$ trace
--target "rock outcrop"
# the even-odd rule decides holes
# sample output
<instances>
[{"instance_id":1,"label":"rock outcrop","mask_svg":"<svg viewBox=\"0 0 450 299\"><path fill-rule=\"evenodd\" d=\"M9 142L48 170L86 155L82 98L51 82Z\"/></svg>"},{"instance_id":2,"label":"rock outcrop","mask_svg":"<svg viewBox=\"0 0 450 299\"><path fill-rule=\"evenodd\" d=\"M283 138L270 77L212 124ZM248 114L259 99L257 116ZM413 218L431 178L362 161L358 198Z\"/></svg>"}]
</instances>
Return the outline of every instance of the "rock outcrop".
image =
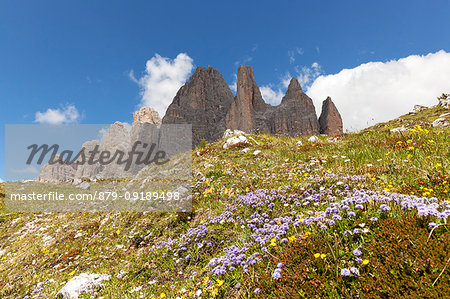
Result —
<instances>
[{"instance_id":1,"label":"rock outcrop","mask_svg":"<svg viewBox=\"0 0 450 299\"><path fill-rule=\"evenodd\" d=\"M326 134L332 136L339 135L343 133L343 124L341 116L339 112L329 96L324 102L323 100L321 116L319 117L320 131L321 134Z\"/></svg>"},{"instance_id":2,"label":"rock outcrop","mask_svg":"<svg viewBox=\"0 0 450 299\"><path fill-rule=\"evenodd\" d=\"M198 145L203 138L210 142L215 141L221 138L226 129L242 131L246 133L253 133L264 132L278 134L284 134L292 136L320 134L320 127L312 100L304 93L297 79L293 78L290 83L287 91L280 104L274 107L265 102L255 79L252 67L242 65L238 67L237 80L237 92L234 98L224 79L216 69L210 67L206 68L199 67L184 86L180 89L169 107L162 121L163 124L192 124L193 140L193 146ZM337 134L342 133L342 121L336 107L331 102L324 115L324 123L330 125L324 127L324 133ZM340 128L337 121L340 120Z\"/></svg>"},{"instance_id":3,"label":"rock outcrop","mask_svg":"<svg viewBox=\"0 0 450 299\"><path fill-rule=\"evenodd\" d=\"M256 83L252 68L248 66L240 66L238 70L237 83L237 93L227 117L227 128L234 130L238 129L248 133L263 132L284 134L292 136L317 134L319 131L319 125L312 100L303 92L299 83L296 78L292 78L287 91L282 100L281 104L275 107L265 103L261 95L260 89Z\"/></svg>"},{"instance_id":4,"label":"rock outcrop","mask_svg":"<svg viewBox=\"0 0 450 299\"><path fill-rule=\"evenodd\" d=\"M226 124L228 129L235 130L241 130L248 133L252 133L256 130L269 131L269 129L265 115L265 113L271 106L265 103L263 99L259 88L255 80L253 70L251 67L242 65L238 67L237 82L237 92L226 118Z\"/></svg>"},{"instance_id":5,"label":"rock outcrop","mask_svg":"<svg viewBox=\"0 0 450 299\"><path fill-rule=\"evenodd\" d=\"M209 66L208 68L198 67L186 84L180 88L172 102L169 106L162 120L162 124L192 124L192 137L194 146L199 144L203 138L210 142L221 138L226 128L225 118L233 101L233 96L229 87L219 72L215 69Z\"/></svg>"},{"instance_id":6,"label":"rock outcrop","mask_svg":"<svg viewBox=\"0 0 450 299\"><path fill-rule=\"evenodd\" d=\"M438 105L447 109L450 109L450 96L448 96L444 99L439 99L439 103Z\"/></svg>"},{"instance_id":7,"label":"rock outcrop","mask_svg":"<svg viewBox=\"0 0 450 299\"><path fill-rule=\"evenodd\" d=\"M89 293L94 291L99 288L103 287L103 281L110 280L111 276L107 274L95 274L83 273L74 277L64 285L64 286L57 294L56 298L67 299L71 299L78 298L81 294L85 293Z\"/></svg>"},{"instance_id":8,"label":"rock outcrop","mask_svg":"<svg viewBox=\"0 0 450 299\"><path fill-rule=\"evenodd\" d=\"M276 107L272 107L269 118L270 122L270 132L272 133L283 134L293 136L319 134L319 124L312 99L307 96L302 90L300 84L296 78L292 78L289 85L286 93L282 100L280 105Z\"/></svg>"},{"instance_id":9,"label":"rock outcrop","mask_svg":"<svg viewBox=\"0 0 450 299\"><path fill-rule=\"evenodd\" d=\"M49 159L55 163L50 164L46 164L41 167L39 176L35 180L39 182L50 183L68 182L73 180L75 178L76 170L76 164L73 163L69 164L63 159L62 159L60 155L56 155Z\"/></svg>"},{"instance_id":10,"label":"rock outcrop","mask_svg":"<svg viewBox=\"0 0 450 299\"><path fill-rule=\"evenodd\" d=\"M138 112L137 110L134 114L133 121L135 123L148 123L160 126L162 122L162 120L160 116L157 111L152 108L148 107L142 107Z\"/></svg>"},{"instance_id":11,"label":"rock outcrop","mask_svg":"<svg viewBox=\"0 0 450 299\"><path fill-rule=\"evenodd\" d=\"M128 153L131 149L131 143L130 134L128 130L123 123L119 122L115 122L108 130L104 138L104 142L101 146L101 150L105 150L109 151L113 155L117 151ZM104 179L113 178L123 178L131 175L125 171L124 172L125 165L116 163L110 163L98 167L102 167L101 171L96 177Z\"/></svg>"},{"instance_id":12,"label":"rock outcrop","mask_svg":"<svg viewBox=\"0 0 450 299\"><path fill-rule=\"evenodd\" d=\"M135 175L150 163L137 163L137 160L150 159L154 158L157 151L162 151L166 153L167 157L181 152L185 152L191 148L191 132L185 133L186 129L185 125L178 125L165 126L161 124L156 115L152 113L153 109L149 108L138 111L134 116L135 121L130 128L121 122L116 122L110 126L103 137L103 141L97 140L86 141L82 146L84 155L78 155L76 161L69 164L62 160L58 154L53 159L57 163L42 165L39 176L34 180L41 182L53 183L68 182L72 182L79 184L84 178L89 179L105 179L128 178ZM111 162L103 163L97 162L92 164L88 162L92 155L92 160L97 161L100 159L100 152L105 152L109 152L107 160L115 157ZM127 160L129 156L129 152L133 150L133 146L135 152L128 166ZM119 158L126 161L118 164Z\"/></svg>"}]
</instances>

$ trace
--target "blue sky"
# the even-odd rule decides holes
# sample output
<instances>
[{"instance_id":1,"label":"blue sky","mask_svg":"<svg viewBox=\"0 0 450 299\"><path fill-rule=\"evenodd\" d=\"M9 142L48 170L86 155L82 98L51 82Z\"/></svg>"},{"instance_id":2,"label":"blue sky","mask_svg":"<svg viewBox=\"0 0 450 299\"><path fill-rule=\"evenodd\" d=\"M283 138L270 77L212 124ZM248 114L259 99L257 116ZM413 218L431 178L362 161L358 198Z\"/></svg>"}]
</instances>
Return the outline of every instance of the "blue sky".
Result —
<instances>
[{"instance_id":1,"label":"blue sky","mask_svg":"<svg viewBox=\"0 0 450 299\"><path fill-rule=\"evenodd\" d=\"M450 24L448 16L450 1L220 1L130 1L0 1L0 94L2 114L1 124L36 123L38 112L46 112L49 108L63 110L71 105L79 112L74 121L80 123L112 123L118 120L132 122L132 114L141 104L141 91L146 88L143 82L139 86L129 75L132 69L137 80L145 75L145 63L157 54L172 60L180 53L186 53L192 60L192 66L213 66L221 72L227 82L231 85L239 63L253 66L258 84L272 89L275 93L284 91L283 79L287 76L302 76L312 71L311 77L304 82L312 86L311 93L322 97L322 92L333 92L322 86L319 92L313 84L316 77L339 73L344 69L353 69L365 63L395 61L416 54L421 62L427 54L443 50L440 55L429 58L423 68L444 72L442 60L446 63L450 49ZM0 178L4 178L4 128L0 134ZM412 59L398 63L409 69L418 64ZM396 64L388 66L389 71L397 69ZM434 86L433 95L442 87ZM420 72L421 65L414 70ZM424 97L430 96L424 90Z\"/></svg>"}]
</instances>

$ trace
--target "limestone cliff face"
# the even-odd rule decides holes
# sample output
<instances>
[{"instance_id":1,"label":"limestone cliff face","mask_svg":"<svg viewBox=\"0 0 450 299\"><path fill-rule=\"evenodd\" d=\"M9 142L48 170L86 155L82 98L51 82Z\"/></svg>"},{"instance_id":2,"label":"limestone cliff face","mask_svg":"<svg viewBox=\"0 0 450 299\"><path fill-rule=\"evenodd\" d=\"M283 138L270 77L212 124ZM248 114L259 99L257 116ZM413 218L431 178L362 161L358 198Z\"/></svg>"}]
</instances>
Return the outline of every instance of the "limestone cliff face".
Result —
<instances>
[{"instance_id":1,"label":"limestone cliff face","mask_svg":"<svg viewBox=\"0 0 450 299\"><path fill-rule=\"evenodd\" d=\"M237 92L227 116L226 120L227 128L234 130L240 130L249 133L251 133L258 129L264 131L268 131L267 122L264 114L270 107L270 105L266 104L263 99L259 88L255 80L253 70L251 67L242 65L238 67L237 82Z\"/></svg>"},{"instance_id":2,"label":"limestone cliff face","mask_svg":"<svg viewBox=\"0 0 450 299\"><path fill-rule=\"evenodd\" d=\"M326 134L332 136L338 135L343 133L343 124L341 116L338 110L330 97L323 101L322 107L322 111L319 119L320 127L320 134Z\"/></svg>"},{"instance_id":3,"label":"limestone cliff face","mask_svg":"<svg viewBox=\"0 0 450 299\"><path fill-rule=\"evenodd\" d=\"M152 108L148 107L142 107L140 110L135 112L133 117L134 123L148 123L160 126L162 122L161 118L158 113L157 111Z\"/></svg>"},{"instance_id":4,"label":"limestone cliff face","mask_svg":"<svg viewBox=\"0 0 450 299\"><path fill-rule=\"evenodd\" d=\"M283 134L293 136L319 134L319 124L312 100L303 92L297 78L292 78L286 93L279 106L274 107L268 117L270 122L270 132L273 133Z\"/></svg>"},{"instance_id":5,"label":"limestone cliff face","mask_svg":"<svg viewBox=\"0 0 450 299\"><path fill-rule=\"evenodd\" d=\"M168 108L162 122L164 124L192 124L192 136L194 145L198 145L203 138L210 142L214 141L222 137L222 135L226 128L225 118L233 101L233 96L229 87L219 72L215 69L211 67L206 68L198 67L186 84L178 91L173 101Z\"/></svg>"},{"instance_id":6,"label":"limestone cliff face","mask_svg":"<svg viewBox=\"0 0 450 299\"><path fill-rule=\"evenodd\" d=\"M238 70L237 83L237 93L227 117L227 128L234 130L241 130L248 133L253 133L257 131L264 132L286 134L291 136L302 135L309 135L319 133L319 125L312 100L303 92L297 79L293 78L284 97L280 105L274 107L265 103L261 95L260 90L255 80L252 68L247 66L240 66Z\"/></svg>"}]
</instances>

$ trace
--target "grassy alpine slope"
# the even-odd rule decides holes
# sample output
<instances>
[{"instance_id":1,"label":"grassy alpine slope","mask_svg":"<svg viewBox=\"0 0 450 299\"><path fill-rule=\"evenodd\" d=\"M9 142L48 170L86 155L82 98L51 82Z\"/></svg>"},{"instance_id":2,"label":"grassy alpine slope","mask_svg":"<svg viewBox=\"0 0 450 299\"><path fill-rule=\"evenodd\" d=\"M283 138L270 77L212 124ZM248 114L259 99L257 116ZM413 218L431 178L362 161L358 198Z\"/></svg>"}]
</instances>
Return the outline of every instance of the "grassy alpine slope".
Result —
<instances>
[{"instance_id":1,"label":"grassy alpine slope","mask_svg":"<svg viewBox=\"0 0 450 299\"><path fill-rule=\"evenodd\" d=\"M440 298L448 294L450 275L450 238L448 222L450 211L450 175L449 128L433 128L430 123L449 110L436 106L359 132L341 136L332 142L323 135L314 145L305 139L261 134L249 136L250 151L243 153L242 148L222 149L224 140L197 148L193 153L194 183L193 214L143 213L0 214L0 298L33 298L53 297L69 279L84 272L109 274L113 277L92 294L82 294L83 298L154 298L227 297L296 298L317 296L382 298L406 296ZM403 125L411 130L394 134L389 130ZM4 184L0 192L4 200ZM262 152L254 156L256 149Z\"/></svg>"}]
</instances>

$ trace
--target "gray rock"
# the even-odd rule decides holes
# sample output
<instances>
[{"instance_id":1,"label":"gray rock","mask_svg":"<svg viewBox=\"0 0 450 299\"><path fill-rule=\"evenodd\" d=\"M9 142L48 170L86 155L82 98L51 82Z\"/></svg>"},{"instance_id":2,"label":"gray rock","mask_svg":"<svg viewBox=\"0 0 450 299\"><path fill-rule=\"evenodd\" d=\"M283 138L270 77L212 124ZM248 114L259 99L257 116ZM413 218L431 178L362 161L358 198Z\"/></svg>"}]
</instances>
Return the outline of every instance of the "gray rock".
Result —
<instances>
[{"instance_id":1,"label":"gray rock","mask_svg":"<svg viewBox=\"0 0 450 299\"><path fill-rule=\"evenodd\" d=\"M93 178L97 176L102 170L103 168L104 167L98 164L90 165L85 161L83 162L80 156L77 161L80 164L77 167L75 177L76 179L87 178ZM102 148L100 141L96 140L92 140L94 141L89 141L84 143L81 147L85 149L84 150L86 157L90 156L89 152L93 150L97 146L101 152Z\"/></svg>"},{"instance_id":2,"label":"gray rock","mask_svg":"<svg viewBox=\"0 0 450 299\"><path fill-rule=\"evenodd\" d=\"M87 182L83 182L80 184L76 186L81 189L88 190L90 189L90 184Z\"/></svg>"},{"instance_id":3,"label":"gray rock","mask_svg":"<svg viewBox=\"0 0 450 299\"><path fill-rule=\"evenodd\" d=\"M224 133L223 138L229 138L233 136L245 135L245 132L238 130L233 130L227 129Z\"/></svg>"},{"instance_id":4,"label":"gray rock","mask_svg":"<svg viewBox=\"0 0 450 299\"><path fill-rule=\"evenodd\" d=\"M243 135L239 135L241 136L235 136L228 138L223 146L224 149L228 149L228 148L236 146L245 144L249 144L247 137Z\"/></svg>"},{"instance_id":5,"label":"gray rock","mask_svg":"<svg viewBox=\"0 0 450 299\"><path fill-rule=\"evenodd\" d=\"M446 127L450 126L450 123L444 118L439 118L434 121L433 120L432 126L435 127Z\"/></svg>"},{"instance_id":6,"label":"gray rock","mask_svg":"<svg viewBox=\"0 0 450 299\"><path fill-rule=\"evenodd\" d=\"M319 138L316 136L312 136L307 140L311 143L315 143L319 142Z\"/></svg>"},{"instance_id":7,"label":"gray rock","mask_svg":"<svg viewBox=\"0 0 450 299\"><path fill-rule=\"evenodd\" d=\"M115 122L114 124L110 126L107 132L103 142L103 147L107 149L111 149L116 147L125 145L125 147L130 145L130 135L128 131L124 125L120 122Z\"/></svg>"},{"instance_id":8,"label":"gray rock","mask_svg":"<svg viewBox=\"0 0 450 299\"><path fill-rule=\"evenodd\" d=\"M445 99L439 99L439 103L438 105L447 109L450 109L450 96L449 96Z\"/></svg>"},{"instance_id":9,"label":"gray rock","mask_svg":"<svg viewBox=\"0 0 450 299\"><path fill-rule=\"evenodd\" d=\"M408 131L408 129L406 127L402 126L401 127L397 127L397 128L390 129L390 132L394 133L398 133Z\"/></svg>"},{"instance_id":10,"label":"gray rock","mask_svg":"<svg viewBox=\"0 0 450 299\"><path fill-rule=\"evenodd\" d=\"M40 182L49 183L70 182L74 180L76 171L76 164L72 163L68 164L61 160L59 155L55 155L53 159L58 163L52 164L46 164L41 167L39 176L34 180Z\"/></svg>"},{"instance_id":11,"label":"gray rock","mask_svg":"<svg viewBox=\"0 0 450 299\"><path fill-rule=\"evenodd\" d=\"M109 151L113 155L119 151L124 153L124 160L128 157L128 153L131 149L131 141L130 134L125 126L120 122L115 122L108 130L104 139L104 141L101 147L102 151ZM95 176L98 178L104 179L117 178L126 178L132 175L125 170L125 164L117 164L117 157L116 160L112 162L105 165L92 165L99 167L101 171Z\"/></svg>"},{"instance_id":12,"label":"gray rock","mask_svg":"<svg viewBox=\"0 0 450 299\"><path fill-rule=\"evenodd\" d=\"M78 298L81 294L93 291L98 288L103 287L102 281L108 281L112 276L105 274L91 274L83 273L74 277L69 281L65 285L57 294L57 298L68 299L74 299Z\"/></svg>"},{"instance_id":13,"label":"gray rock","mask_svg":"<svg viewBox=\"0 0 450 299\"><path fill-rule=\"evenodd\" d=\"M413 109L410 113L413 113L414 114L424 110L428 108L428 107L420 105L415 105Z\"/></svg>"}]
</instances>

